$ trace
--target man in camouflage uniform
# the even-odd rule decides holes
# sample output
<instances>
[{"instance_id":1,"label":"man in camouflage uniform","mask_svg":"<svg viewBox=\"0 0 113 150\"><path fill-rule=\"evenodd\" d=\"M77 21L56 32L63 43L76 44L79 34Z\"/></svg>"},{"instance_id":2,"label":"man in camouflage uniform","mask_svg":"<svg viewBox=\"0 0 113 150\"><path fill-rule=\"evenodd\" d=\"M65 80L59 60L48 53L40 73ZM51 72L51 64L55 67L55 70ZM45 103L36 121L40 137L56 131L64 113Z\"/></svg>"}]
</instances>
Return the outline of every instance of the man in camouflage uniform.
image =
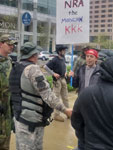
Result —
<instances>
[{"instance_id":1,"label":"man in camouflage uniform","mask_svg":"<svg viewBox=\"0 0 113 150\"><path fill-rule=\"evenodd\" d=\"M36 46L32 43L30 42L26 42L21 48L21 60L18 65L14 70L12 68L12 71L16 70L18 73L14 75L11 71L10 80L10 86L11 88L13 108L15 117L16 138L16 146L17 150L42 150L43 138L45 124L44 115L44 111L46 115L48 113L48 109L44 107L44 104L48 105L49 107L54 108L64 113L69 117L71 116L72 111L71 109L67 109L60 101L51 90L49 84L37 64L37 60L38 58ZM17 88L16 80L19 74L18 70L19 70L20 67L22 70L22 66L24 68L18 79L18 81L20 77L21 99L21 106L20 108L21 110L19 114L15 108L18 106L18 109L20 105L18 105L15 96L19 95L19 93L17 89L19 86ZM16 104L15 106L15 102L16 100Z\"/></svg>"},{"instance_id":2,"label":"man in camouflage uniform","mask_svg":"<svg viewBox=\"0 0 113 150\"><path fill-rule=\"evenodd\" d=\"M14 49L14 44L15 42L10 35L4 34L6 35L2 35L0 39L0 150L9 150L10 137L11 129L11 118L10 109L9 88L8 83L9 74L11 70L11 60L8 56L12 51L13 47Z\"/></svg>"}]
</instances>

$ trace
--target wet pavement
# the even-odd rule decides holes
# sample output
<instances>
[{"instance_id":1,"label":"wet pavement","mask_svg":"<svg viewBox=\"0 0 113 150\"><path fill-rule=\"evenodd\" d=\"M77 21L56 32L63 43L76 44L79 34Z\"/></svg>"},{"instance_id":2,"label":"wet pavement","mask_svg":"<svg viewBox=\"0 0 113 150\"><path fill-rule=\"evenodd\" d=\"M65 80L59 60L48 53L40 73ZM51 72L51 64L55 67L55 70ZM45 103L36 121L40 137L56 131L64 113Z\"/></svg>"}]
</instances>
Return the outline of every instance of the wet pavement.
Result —
<instances>
[{"instance_id":1,"label":"wet pavement","mask_svg":"<svg viewBox=\"0 0 113 150\"><path fill-rule=\"evenodd\" d=\"M44 139L43 150L72 150L76 145L77 147L77 138L75 137L75 133L72 127L71 128L70 120L68 119L66 119L65 122L63 122L53 121L49 126L45 128ZM70 92L69 95L69 102L71 109L73 106L74 102L76 98L75 92ZM16 150L15 145L15 136L16 135L12 134L10 148L10 150Z\"/></svg>"}]
</instances>

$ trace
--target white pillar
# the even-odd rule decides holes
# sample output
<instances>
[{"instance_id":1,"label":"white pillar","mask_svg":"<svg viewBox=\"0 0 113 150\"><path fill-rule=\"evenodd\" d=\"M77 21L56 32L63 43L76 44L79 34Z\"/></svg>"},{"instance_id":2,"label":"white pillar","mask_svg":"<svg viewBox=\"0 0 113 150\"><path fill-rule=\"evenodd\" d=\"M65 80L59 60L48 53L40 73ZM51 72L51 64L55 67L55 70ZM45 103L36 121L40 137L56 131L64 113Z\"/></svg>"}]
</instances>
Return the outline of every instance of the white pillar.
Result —
<instances>
[{"instance_id":1,"label":"white pillar","mask_svg":"<svg viewBox=\"0 0 113 150\"><path fill-rule=\"evenodd\" d=\"M56 41L55 32L56 28L55 27L57 26L54 26L53 33L54 37L52 39L52 52L55 51L56 51Z\"/></svg>"},{"instance_id":2,"label":"white pillar","mask_svg":"<svg viewBox=\"0 0 113 150\"><path fill-rule=\"evenodd\" d=\"M24 24L22 24L21 35L21 45L25 44L24 43Z\"/></svg>"},{"instance_id":3,"label":"white pillar","mask_svg":"<svg viewBox=\"0 0 113 150\"><path fill-rule=\"evenodd\" d=\"M33 0L33 43L37 45L37 4L38 0Z\"/></svg>"},{"instance_id":4,"label":"white pillar","mask_svg":"<svg viewBox=\"0 0 113 150\"><path fill-rule=\"evenodd\" d=\"M21 41L21 27L22 23L21 18L21 10L22 4L21 0L18 0L18 44L17 48L18 58L18 62L20 57L20 53Z\"/></svg>"},{"instance_id":5,"label":"white pillar","mask_svg":"<svg viewBox=\"0 0 113 150\"><path fill-rule=\"evenodd\" d=\"M48 19L48 34L47 47L47 51L49 51L50 45L50 40L51 28L51 21L52 20Z\"/></svg>"},{"instance_id":6,"label":"white pillar","mask_svg":"<svg viewBox=\"0 0 113 150\"><path fill-rule=\"evenodd\" d=\"M52 52L56 51L56 47L55 38L56 37L52 38Z\"/></svg>"}]
</instances>

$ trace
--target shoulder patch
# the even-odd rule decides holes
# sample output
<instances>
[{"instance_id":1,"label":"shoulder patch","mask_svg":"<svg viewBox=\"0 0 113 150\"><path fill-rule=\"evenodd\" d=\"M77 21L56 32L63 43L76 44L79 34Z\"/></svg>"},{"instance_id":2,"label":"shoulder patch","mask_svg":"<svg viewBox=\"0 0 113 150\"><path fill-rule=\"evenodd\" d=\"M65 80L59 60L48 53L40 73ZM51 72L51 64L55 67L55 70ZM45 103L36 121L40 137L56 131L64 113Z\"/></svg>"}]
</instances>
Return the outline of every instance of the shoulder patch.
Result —
<instances>
[{"instance_id":1,"label":"shoulder patch","mask_svg":"<svg viewBox=\"0 0 113 150\"><path fill-rule=\"evenodd\" d=\"M42 91L46 89L46 83L44 81L44 77L43 76L39 76L35 78L35 79L37 83L37 87L39 88L39 91Z\"/></svg>"},{"instance_id":2,"label":"shoulder patch","mask_svg":"<svg viewBox=\"0 0 113 150\"><path fill-rule=\"evenodd\" d=\"M43 76L39 76L35 78L37 82L41 82L45 79L44 78Z\"/></svg>"}]
</instances>

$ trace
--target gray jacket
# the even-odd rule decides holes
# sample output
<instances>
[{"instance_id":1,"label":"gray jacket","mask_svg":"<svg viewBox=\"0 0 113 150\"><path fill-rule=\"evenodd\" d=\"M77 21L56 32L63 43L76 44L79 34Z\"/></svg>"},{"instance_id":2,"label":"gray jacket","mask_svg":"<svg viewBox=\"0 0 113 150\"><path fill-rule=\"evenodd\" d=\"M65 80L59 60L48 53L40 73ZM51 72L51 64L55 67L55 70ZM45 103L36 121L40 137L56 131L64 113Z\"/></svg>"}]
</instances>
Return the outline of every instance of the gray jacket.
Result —
<instances>
[{"instance_id":1,"label":"gray jacket","mask_svg":"<svg viewBox=\"0 0 113 150\"><path fill-rule=\"evenodd\" d=\"M85 64L81 66L78 70L76 75L73 79L73 86L74 88L78 88L78 93L80 93L85 87L85 71L86 65ZM100 75L99 70L100 70L100 66L98 65L96 65L96 67L93 72L90 79L89 84L90 85L96 84L98 81Z\"/></svg>"}]
</instances>

